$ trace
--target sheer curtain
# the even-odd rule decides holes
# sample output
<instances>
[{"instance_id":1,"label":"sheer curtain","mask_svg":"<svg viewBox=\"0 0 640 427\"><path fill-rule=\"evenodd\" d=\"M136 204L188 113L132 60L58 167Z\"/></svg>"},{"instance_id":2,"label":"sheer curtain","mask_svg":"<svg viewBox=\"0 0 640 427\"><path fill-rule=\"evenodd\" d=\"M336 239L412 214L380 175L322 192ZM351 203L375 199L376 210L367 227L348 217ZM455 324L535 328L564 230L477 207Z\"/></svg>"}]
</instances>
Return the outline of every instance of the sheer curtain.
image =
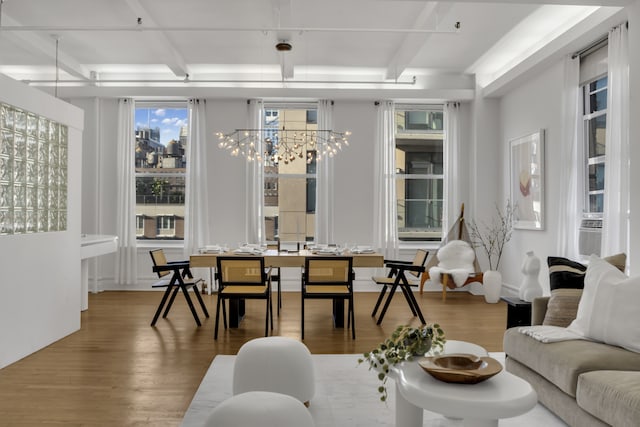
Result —
<instances>
[{"instance_id":1,"label":"sheer curtain","mask_svg":"<svg viewBox=\"0 0 640 427\"><path fill-rule=\"evenodd\" d=\"M626 25L622 25L609 31L608 50L608 81L605 180L602 239L601 254L605 256L620 252L628 253L628 243L629 173L629 66L628 55L628 34Z\"/></svg>"},{"instance_id":2,"label":"sheer curtain","mask_svg":"<svg viewBox=\"0 0 640 427\"><path fill-rule=\"evenodd\" d=\"M580 129L580 89L579 85L580 63L580 57L573 58L567 55L564 62L564 84L562 96L562 142L560 164L567 166L560 170L560 182L563 184L559 186L561 204L559 202L557 244L557 254L572 259L577 259L579 255L578 242L578 236L581 207L578 196L579 180L579 166L578 133Z\"/></svg>"},{"instance_id":3,"label":"sheer curtain","mask_svg":"<svg viewBox=\"0 0 640 427\"><path fill-rule=\"evenodd\" d=\"M374 225L373 236L374 246L387 258L393 259L398 257L398 243L395 168L394 111L395 107L393 101L383 101L378 104L375 139L374 192Z\"/></svg>"},{"instance_id":4,"label":"sheer curtain","mask_svg":"<svg viewBox=\"0 0 640 427\"><path fill-rule=\"evenodd\" d=\"M335 243L333 235L334 203L333 158L329 156L323 156L322 160L316 162L316 190L315 243L324 244ZM329 130L333 129L333 102L328 100L320 100L318 103L318 118L317 123L318 129Z\"/></svg>"},{"instance_id":5,"label":"sheer curtain","mask_svg":"<svg viewBox=\"0 0 640 427\"><path fill-rule=\"evenodd\" d=\"M192 99L189 102L189 129L188 133L189 141L186 149L187 165L186 181L184 247L184 255L187 257L197 251L197 249L209 243L209 222L210 218L208 206L207 166L206 145L206 100Z\"/></svg>"},{"instance_id":6,"label":"sheer curtain","mask_svg":"<svg viewBox=\"0 0 640 427\"><path fill-rule=\"evenodd\" d=\"M447 102L444 106L444 195L443 218L442 231L443 229L443 237L457 219L460 211L462 201L460 197L461 192L460 187L461 186L459 169L460 155L460 120L459 115L460 103L456 102Z\"/></svg>"},{"instance_id":7,"label":"sheer curtain","mask_svg":"<svg viewBox=\"0 0 640 427\"><path fill-rule=\"evenodd\" d=\"M118 246L116 257L116 283L123 285L134 285L137 281L136 224L135 211L136 201L135 178L135 137L134 124L135 102L132 98L118 99L117 157L117 202L116 207Z\"/></svg>"},{"instance_id":8,"label":"sheer curtain","mask_svg":"<svg viewBox=\"0 0 640 427\"><path fill-rule=\"evenodd\" d=\"M264 221L264 212L263 208L264 198L264 170L262 161L253 160L247 161L246 178L246 230L245 235L248 243L262 243L266 241ZM248 127L251 129L263 129L264 104L262 100L249 100L248 105ZM256 143L255 149L257 153L264 153L261 137Z\"/></svg>"}]
</instances>

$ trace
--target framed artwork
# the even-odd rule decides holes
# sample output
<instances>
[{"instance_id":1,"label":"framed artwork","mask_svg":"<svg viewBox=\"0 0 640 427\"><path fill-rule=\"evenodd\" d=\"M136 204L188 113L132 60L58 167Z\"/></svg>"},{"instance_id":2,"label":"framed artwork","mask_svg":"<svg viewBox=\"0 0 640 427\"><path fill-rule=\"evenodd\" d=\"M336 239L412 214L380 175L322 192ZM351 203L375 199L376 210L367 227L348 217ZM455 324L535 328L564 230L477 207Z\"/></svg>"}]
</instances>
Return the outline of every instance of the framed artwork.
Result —
<instances>
[{"instance_id":1,"label":"framed artwork","mask_svg":"<svg viewBox=\"0 0 640 427\"><path fill-rule=\"evenodd\" d=\"M532 134L517 138L510 141L510 175L511 201L515 205L514 222L514 228L540 230L544 230L544 129Z\"/></svg>"}]
</instances>

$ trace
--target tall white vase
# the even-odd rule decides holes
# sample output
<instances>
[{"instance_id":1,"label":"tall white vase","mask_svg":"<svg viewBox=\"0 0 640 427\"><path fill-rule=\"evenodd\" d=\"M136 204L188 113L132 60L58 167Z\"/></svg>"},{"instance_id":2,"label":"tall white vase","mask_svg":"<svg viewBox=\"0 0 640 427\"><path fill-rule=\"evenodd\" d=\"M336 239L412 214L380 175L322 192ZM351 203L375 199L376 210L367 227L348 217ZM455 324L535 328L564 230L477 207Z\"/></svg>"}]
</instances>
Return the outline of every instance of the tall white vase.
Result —
<instances>
[{"instance_id":1,"label":"tall white vase","mask_svg":"<svg viewBox=\"0 0 640 427\"><path fill-rule=\"evenodd\" d=\"M497 303L500 298L502 283L502 277L500 271L489 270L484 273L483 278L483 284L485 301L488 303Z\"/></svg>"}]
</instances>

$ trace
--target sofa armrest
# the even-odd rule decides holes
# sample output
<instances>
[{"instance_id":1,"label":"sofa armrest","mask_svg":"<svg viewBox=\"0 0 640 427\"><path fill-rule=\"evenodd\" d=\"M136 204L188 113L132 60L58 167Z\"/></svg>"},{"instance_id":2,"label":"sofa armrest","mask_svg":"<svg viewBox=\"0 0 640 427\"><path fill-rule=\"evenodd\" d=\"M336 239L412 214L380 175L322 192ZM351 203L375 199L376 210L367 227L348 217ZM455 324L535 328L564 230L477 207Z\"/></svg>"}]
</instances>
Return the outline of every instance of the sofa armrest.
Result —
<instances>
[{"instance_id":1,"label":"sofa armrest","mask_svg":"<svg viewBox=\"0 0 640 427\"><path fill-rule=\"evenodd\" d=\"M531 323L533 325L541 325L545 317L547 309L547 305L550 297L547 296L543 297L538 297L533 299L532 306L532 311L531 316L532 314Z\"/></svg>"}]
</instances>

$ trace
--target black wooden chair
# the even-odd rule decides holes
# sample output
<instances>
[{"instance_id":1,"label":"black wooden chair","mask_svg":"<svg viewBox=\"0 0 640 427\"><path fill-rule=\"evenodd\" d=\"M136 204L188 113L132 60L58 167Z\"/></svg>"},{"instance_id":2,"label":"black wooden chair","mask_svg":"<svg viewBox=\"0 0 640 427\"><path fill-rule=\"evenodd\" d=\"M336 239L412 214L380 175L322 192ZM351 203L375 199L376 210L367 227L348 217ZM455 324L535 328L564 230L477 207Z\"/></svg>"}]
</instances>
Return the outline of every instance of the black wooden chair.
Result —
<instances>
[{"instance_id":1,"label":"black wooden chair","mask_svg":"<svg viewBox=\"0 0 640 427\"><path fill-rule=\"evenodd\" d=\"M217 272L219 288L218 293L214 339L218 337L219 316L221 305L224 313L225 300L229 300L229 327L237 327L241 318L244 314L244 299L265 299L266 304L265 327L265 337L269 332L269 319L271 323L271 329L273 329L273 317L271 295L271 269L265 269L263 257L250 256L248 257L236 256L217 257ZM227 329L227 320L223 312L224 325Z\"/></svg>"},{"instance_id":2,"label":"black wooden chair","mask_svg":"<svg viewBox=\"0 0 640 427\"><path fill-rule=\"evenodd\" d=\"M390 291L376 324L380 325L385 315L389 305L395 292L399 287L403 294L414 316L418 316L422 324L426 324L425 320L411 288L420 286L420 276L425 270L424 265L428 256L428 251L418 249L412 262L393 260L385 260L385 267L390 268L387 277L372 277L373 282L383 286L373 310L371 316L375 317L379 307L389 287ZM407 279L406 272L413 277Z\"/></svg>"},{"instance_id":3,"label":"black wooden chair","mask_svg":"<svg viewBox=\"0 0 640 427\"><path fill-rule=\"evenodd\" d=\"M302 277L301 302L301 338L304 338L305 299L333 299L333 314L335 326L342 327L344 323L344 301L348 300L348 315L347 328L351 326L353 339L355 339L355 323L353 293L353 284L352 257L342 257L330 256L326 257L306 257L305 266Z\"/></svg>"},{"instance_id":4,"label":"black wooden chair","mask_svg":"<svg viewBox=\"0 0 640 427\"><path fill-rule=\"evenodd\" d=\"M192 314L198 326L201 326L201 323L187 289L192 288L206 317L210 317L197 285L205 282L201 279L194 279L190 269L189 261L182 261L168 262L163 250L161 249L150 250L150 254L153 264L153 270L158 276L160 280L152 285L153 288L166 288L161 301L150 325L154 327L160 314L164 308L163 318L166 318L178 292L182 291Z\"/></svg>"}]
</instances>

